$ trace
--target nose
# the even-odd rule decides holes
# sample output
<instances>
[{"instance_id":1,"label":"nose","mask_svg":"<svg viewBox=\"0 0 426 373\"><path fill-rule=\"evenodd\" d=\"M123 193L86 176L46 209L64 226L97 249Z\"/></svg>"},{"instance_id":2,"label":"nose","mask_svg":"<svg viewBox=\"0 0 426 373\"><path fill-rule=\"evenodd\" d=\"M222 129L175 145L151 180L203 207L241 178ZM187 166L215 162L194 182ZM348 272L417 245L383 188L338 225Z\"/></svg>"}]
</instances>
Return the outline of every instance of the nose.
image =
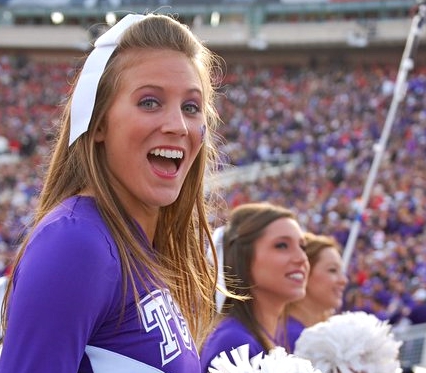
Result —
<instances>
[{"instance_id":1,"label":"nose","mask_svg":"<svg viewBox=\"0 0 426 373\"><path fill-rule=\"evenodd\" d=\"M340 271L339 279L339 283L343 284L341 285L346 285L348 283L348 279L347 274L342 271L341 273Z\"/></svg>"},{"instance_id":2,"label":"nose","mask_svg":"<svg viewBox=\"0 0 426 373\"><path fill-rule=\"evenodd\" d=\"M300 263L307 262L308 264L308 258L306 253L304 249L300 246L299 246L296 251L296 253L294 259L296 261Z\"/></svg>"},{"instance_id":3,"label":"nose","mask_svg":"<svg viewBox=\"0 0 426 373\"><path fill-rule=\"evenodd\" d=\"M188 135L188 126L186 122L186 119L180 106L178 108L174 107L169 110L165 113L165 117L163 121L162 127L161 129L163 133L170 133L175 134L180 136L184 136Z\"/></svg>"}]
</instances>

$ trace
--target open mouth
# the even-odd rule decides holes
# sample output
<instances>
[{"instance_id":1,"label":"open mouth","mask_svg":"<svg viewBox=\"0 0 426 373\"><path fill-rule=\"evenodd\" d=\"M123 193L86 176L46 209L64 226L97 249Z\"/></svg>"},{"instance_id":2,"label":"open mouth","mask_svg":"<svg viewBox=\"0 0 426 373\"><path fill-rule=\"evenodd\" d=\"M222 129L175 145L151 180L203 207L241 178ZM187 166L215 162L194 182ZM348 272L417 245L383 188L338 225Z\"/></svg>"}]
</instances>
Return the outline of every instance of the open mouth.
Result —
<instances>
[{"instance_id":1,"label":"open mouth","mask_svg":"<svg viewBox=\"0 0 426 373\"><path fill-rule=\"evenodd\" d=\"M154 169L161 173L169 175L174 174L177 172L183 159L184 153L180 150L159 148L155 148L149 152L148 156L148 160Z\"/></svg>"}]
</instances>

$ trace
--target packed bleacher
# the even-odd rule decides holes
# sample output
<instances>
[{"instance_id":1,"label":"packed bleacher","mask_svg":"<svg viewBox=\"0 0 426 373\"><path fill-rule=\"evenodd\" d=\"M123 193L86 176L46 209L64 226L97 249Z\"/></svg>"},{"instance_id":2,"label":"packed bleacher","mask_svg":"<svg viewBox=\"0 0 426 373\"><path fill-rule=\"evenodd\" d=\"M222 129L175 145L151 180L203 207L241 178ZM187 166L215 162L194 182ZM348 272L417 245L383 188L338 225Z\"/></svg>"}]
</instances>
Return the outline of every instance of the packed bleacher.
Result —
<instances>
[{"instance_id":1,"label":"packed bleacher","mask_svg":"<svg viewBox=\"0 0 426 373\"><path fill-rule=\"evenodd\" d=\"M398 67L391 65L373 65L348 68L338 63L334 65L302 67L238 65L229 65L217 106L223 120L220 134L226 140L221 147L226 162L236 167L257 163L264 167L286 165L279 173L260 176L250 183L235 182L222 188L222 193L229 208L247 201L266 200L292 208L305 228L316 233L333 234L344 248L374 154L374 145L379 139L392 97ZM417 67L409 77L407 94L399 110L371 197L348 271L350 281L345 301L347 309L363 309L396 323L409 317L416 304L426 301L426 294L419 292L426 282L426 233L424 229L426 214L426 97L426 70ZM74 68L73 63L42 63L15 56L3 56L0 60L0 232L0 274L8 272L10 262L17 249L20 236L30 221L42 181L41 177L63 97L67 95Z\"/></svg>"}]
</instances>

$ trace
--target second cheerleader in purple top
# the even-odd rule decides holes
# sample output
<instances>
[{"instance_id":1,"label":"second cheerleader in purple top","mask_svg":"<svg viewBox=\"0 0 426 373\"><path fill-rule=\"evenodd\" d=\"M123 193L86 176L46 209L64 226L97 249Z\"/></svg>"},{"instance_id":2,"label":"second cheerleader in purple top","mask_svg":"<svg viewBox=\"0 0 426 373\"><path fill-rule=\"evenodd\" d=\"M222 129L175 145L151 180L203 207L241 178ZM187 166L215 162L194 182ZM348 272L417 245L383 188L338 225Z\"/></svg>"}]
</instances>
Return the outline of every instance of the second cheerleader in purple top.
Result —
<instances>
[{"instance_id":1,"label":"second cheerleader in purple top","mask_svg":"<svg viewBox=\"0 0 426 373\"><path fill-rule=\"evenodd\" d=\"M285 307L287 303L304 297L309 268L309 264L304 248L304 233L291 210L265 202L242 204L232 210L223 235L224 275L227 290L238 297L228 296L217 317L216 324L206 339L201 350L201 371L207 373L213 359L222 352L226 352L231 360L230 350L249 343L249 354L251 358L261 352L267 352L275 346L284 346L284 336L280 327Z\"/></svg>"}]
</instances>

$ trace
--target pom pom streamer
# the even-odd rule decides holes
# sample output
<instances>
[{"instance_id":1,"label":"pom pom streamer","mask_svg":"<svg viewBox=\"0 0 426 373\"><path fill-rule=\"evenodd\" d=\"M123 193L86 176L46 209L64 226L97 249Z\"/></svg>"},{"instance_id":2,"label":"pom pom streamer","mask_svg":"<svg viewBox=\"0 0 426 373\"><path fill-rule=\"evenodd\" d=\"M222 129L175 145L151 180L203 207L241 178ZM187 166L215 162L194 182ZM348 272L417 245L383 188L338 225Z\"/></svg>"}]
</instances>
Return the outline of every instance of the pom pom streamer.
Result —
<instances>
[{"instance_id":1,"label":"pom pom streamer","mask_svg":"<svg viewBox=\"0 0 426 373\"><path fill-rule=\"evenodd\" d=\"M249 345L245 344L231 351L231 355L235 363L232 363L225 352L220 353L216 358L212 360L211 365L209 369L209 373L323 373L319 370L314 368L310 361L287 353L283 347L276 347L267 354L261 353L249 359Z\"/></svg>"}]
</instances>

